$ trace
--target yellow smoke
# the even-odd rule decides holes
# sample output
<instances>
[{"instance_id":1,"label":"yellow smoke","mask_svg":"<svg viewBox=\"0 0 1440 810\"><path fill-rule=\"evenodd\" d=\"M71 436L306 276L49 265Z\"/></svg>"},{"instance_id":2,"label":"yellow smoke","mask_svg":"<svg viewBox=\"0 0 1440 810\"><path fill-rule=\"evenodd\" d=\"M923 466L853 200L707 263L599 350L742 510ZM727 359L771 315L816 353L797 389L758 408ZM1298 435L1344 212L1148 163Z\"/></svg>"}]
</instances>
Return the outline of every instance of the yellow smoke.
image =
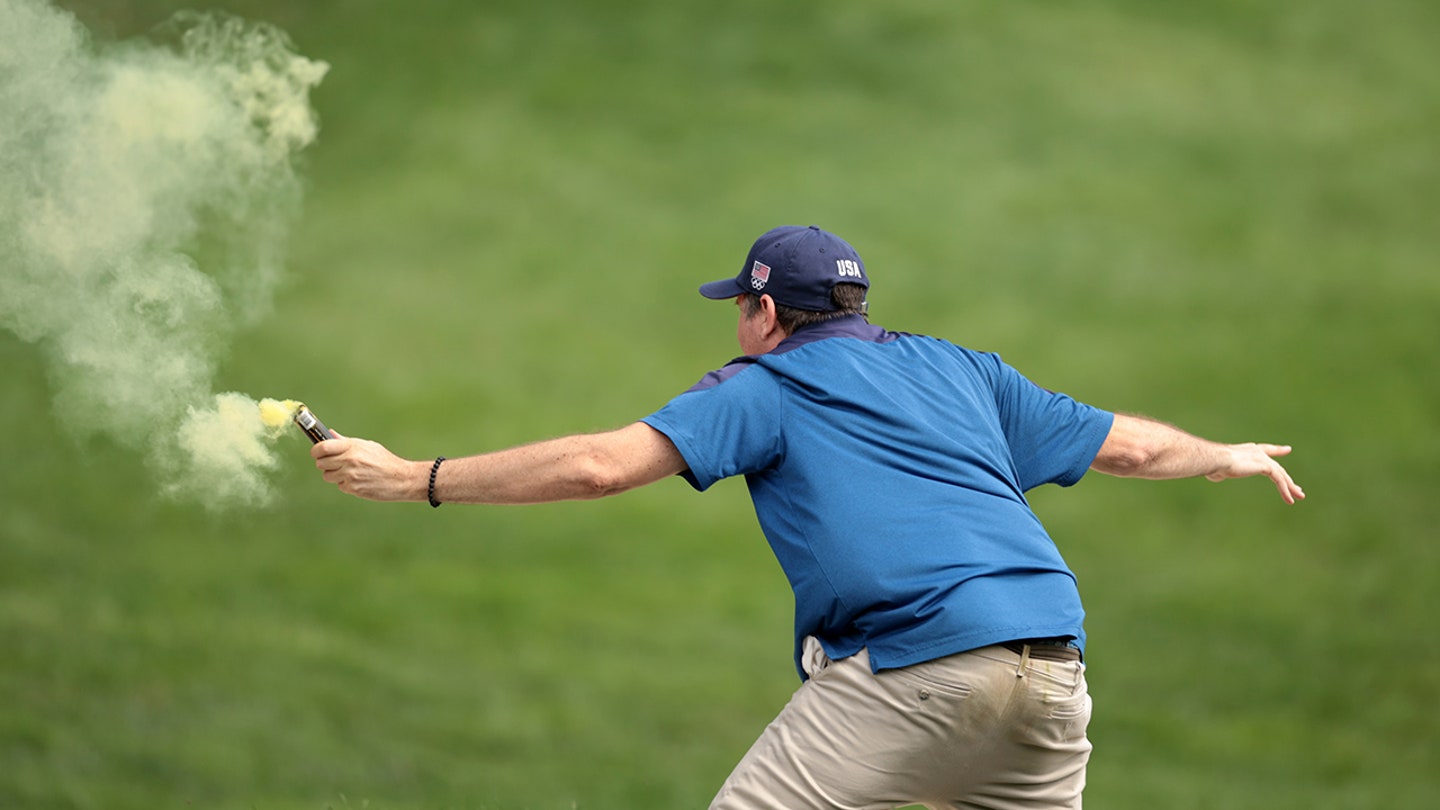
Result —
<instances>
[{"instance_id":1,"label":"yellow smoke","mask_svg":"<svg viewBox=\"0 0 1440 810\"><path fill-rule=\"evenodd\" d=\"M0 329L41 347L55 390L56 418L80 439L97 432L145 453L165 492L220 509L266 503L272 495L267 475L279 465L272 447L285 431L290 402L279 401L267 418L246 395L213 392L217 361L239 328L256 327L267 314L283 270L288 223L298 212L302 188L293 159L315 139L317 123L308 98L327 70L325 63L301 57L280 28L219 13L180 13L148 40L115 45L92 38L75 17L48 0L0 0Z\"/></svg>"},{"instance_id":2,"label":"yellow smoke","mask_svg":"<svg viewBox=\"0 0 1440 810\"><path fill-rule=\"evenodd\" d=\"M262 422L271 429L282 429L294 416L303 403L295 400L280 400L265 398L259 401L259 411Z\"/></svg>"},{"instance_id":3,"label":"yellow smoke","mask_svg":"<svg viewBox=\"0 0 1440 810\"><path fill-rule=\"evenodd\" d=\"M191 406L175 434L181 467L165 488L168 494L188 497L214 507L249 505L256 506L270 502L273 494L264 473L279 466L273 445L285 432L301 402L268 398L257 401L242 393L228 392L215 396L212 402L202 407Z\"/></svg>"}]
</instances>

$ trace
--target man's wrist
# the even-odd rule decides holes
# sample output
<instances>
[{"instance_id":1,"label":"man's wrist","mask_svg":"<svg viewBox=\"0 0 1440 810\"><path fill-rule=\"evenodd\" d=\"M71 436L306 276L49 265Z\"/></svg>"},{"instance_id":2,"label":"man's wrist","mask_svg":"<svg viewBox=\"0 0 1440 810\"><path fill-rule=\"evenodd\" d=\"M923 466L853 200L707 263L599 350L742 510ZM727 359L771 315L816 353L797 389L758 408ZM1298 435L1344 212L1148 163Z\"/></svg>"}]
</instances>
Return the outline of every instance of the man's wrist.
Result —
<instances>
[{"instance_id":1,"label":"man's wrist","mask_svg":"<svg viewBox=\"0 0 1440 810\"><path fill-rule=\"evenodd\" d=\"M1231 473L1235 469L1236 449L1233 445L1216 444L1214 450L1214 460L1211 471L1204 475L1210 481L1219 482L1232 477Z\"/></svg>"},{"instance_id":2,"label":"man's wrist","mask_svg":"<svg viewBox=\"0 0 1440 810\"><path fill-rule=\"evenodd\" d=\"M404 477L405 485L403 500L409 501L426 502L428 497L431 468L434 460L420 460L418 461L408 461Z\"/></svg>"},{"instance_id":3,"label":"man's wrist","mask_svg":"<svg viewBox=\"0 0 1440 810\"><path fill-rule=\"evenodd\" d=\"M436 457L429 469L427 484L427 501L432 508L438 508L441 504L436 491L438 474L442 463L447 459L443 455Z\"/></svg>"}]
</instances>

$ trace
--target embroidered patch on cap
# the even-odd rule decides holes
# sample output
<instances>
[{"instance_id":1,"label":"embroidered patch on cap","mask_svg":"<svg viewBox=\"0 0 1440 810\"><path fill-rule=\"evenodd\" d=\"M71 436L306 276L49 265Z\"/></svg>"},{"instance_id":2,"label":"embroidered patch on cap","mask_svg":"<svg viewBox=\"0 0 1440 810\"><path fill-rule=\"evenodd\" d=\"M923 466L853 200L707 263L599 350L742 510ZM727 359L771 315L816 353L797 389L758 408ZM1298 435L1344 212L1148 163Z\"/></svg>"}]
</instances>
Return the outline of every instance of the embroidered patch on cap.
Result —
<instances>
[{"instance_id":1,"label":"embroidered patch on cap","mask_svg":"<svg viewBox=\"0 0 1440 810\"><path fill-rule=\"evenodd\" d=\"M752 265L750 285L756 290L762 290L768 281L771 267L756 260Z\"/></svg>"}]
</instances>

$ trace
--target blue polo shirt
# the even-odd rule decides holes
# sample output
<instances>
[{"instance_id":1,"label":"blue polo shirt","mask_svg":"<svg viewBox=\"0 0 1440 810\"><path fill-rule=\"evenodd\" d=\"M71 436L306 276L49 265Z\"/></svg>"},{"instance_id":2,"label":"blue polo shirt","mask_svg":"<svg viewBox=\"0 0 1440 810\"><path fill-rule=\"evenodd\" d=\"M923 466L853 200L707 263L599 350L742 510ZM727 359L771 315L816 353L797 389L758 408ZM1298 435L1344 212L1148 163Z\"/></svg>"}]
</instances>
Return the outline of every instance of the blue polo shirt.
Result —
<instances>
[{"instance_id":1,"label":"blue polo shirt","mask_svg":"<svg viewBox=\"0 0 1440 810\"><path fill-rule=\"evenodd\" d=\"M643 420L670 439L689 465L684 477L701 492L722 478L744 474L759 522L795 593L796 669L805 636L814 635L834 661L867 649L876 672L1014 639L1067 636L1084 645L1083 612L1074 576L1024 496L1041 483L1074 484L1085 474L1107 435L1114 415L1036 386L993 354L972 351L943 340L887 331L856 315L800 329L768 354L737 358Z\"/></svg>"}]
</instances>

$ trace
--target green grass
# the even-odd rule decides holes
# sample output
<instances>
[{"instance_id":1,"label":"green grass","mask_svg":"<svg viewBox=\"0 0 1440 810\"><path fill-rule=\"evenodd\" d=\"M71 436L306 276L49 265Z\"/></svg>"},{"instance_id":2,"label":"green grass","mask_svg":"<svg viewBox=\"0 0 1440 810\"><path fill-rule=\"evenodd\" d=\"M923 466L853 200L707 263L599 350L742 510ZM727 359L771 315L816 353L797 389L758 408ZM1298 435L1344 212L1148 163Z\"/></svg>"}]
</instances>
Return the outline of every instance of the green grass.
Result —
<instances>
[{"instance_id":1,"label":"green grass","mask_svg":"<svg viewBox=\"0 0 1440 810\"><path fill-rule=\"evenodd\" d=\"M303 53L333 66L314 97L323 128L305 160L307 197L273 315L232 342L216 387L307 400L330 425L421 458L618 425L647 413L733 354L733 309L704 303L693 287L735 271L752 237L774 224L818 222L847 236L867 259L876 321L997 351L1042 383L1108 408L1148 412L1217 439L1293 442L1292 469L1311 499L1286 510L1264 482L1128 482L1095 478L1033 499L1080 577L1088 605L1095 744L1087 803L1102 808L1377 808L1425 806L1440 787L1440 721L1432 706L1440 671L1431 625L1440 607L1439 456L1440 219L1440 13L1427 3L866 3L286 3L237 0L227 10L283 26ZM317 479L298 435L287 442L272 509L218 515L161 499L143 458L56 420L42 351L0 332L0 458L0 808L629 808L702 806L796 684L788 651L790 595L735 481L700 497L675 480L604 503L501 509L375 505L344 498ZM138 35L182 6L140 2L64 2L103 40Z\"/></svg>"}]
</instances>

